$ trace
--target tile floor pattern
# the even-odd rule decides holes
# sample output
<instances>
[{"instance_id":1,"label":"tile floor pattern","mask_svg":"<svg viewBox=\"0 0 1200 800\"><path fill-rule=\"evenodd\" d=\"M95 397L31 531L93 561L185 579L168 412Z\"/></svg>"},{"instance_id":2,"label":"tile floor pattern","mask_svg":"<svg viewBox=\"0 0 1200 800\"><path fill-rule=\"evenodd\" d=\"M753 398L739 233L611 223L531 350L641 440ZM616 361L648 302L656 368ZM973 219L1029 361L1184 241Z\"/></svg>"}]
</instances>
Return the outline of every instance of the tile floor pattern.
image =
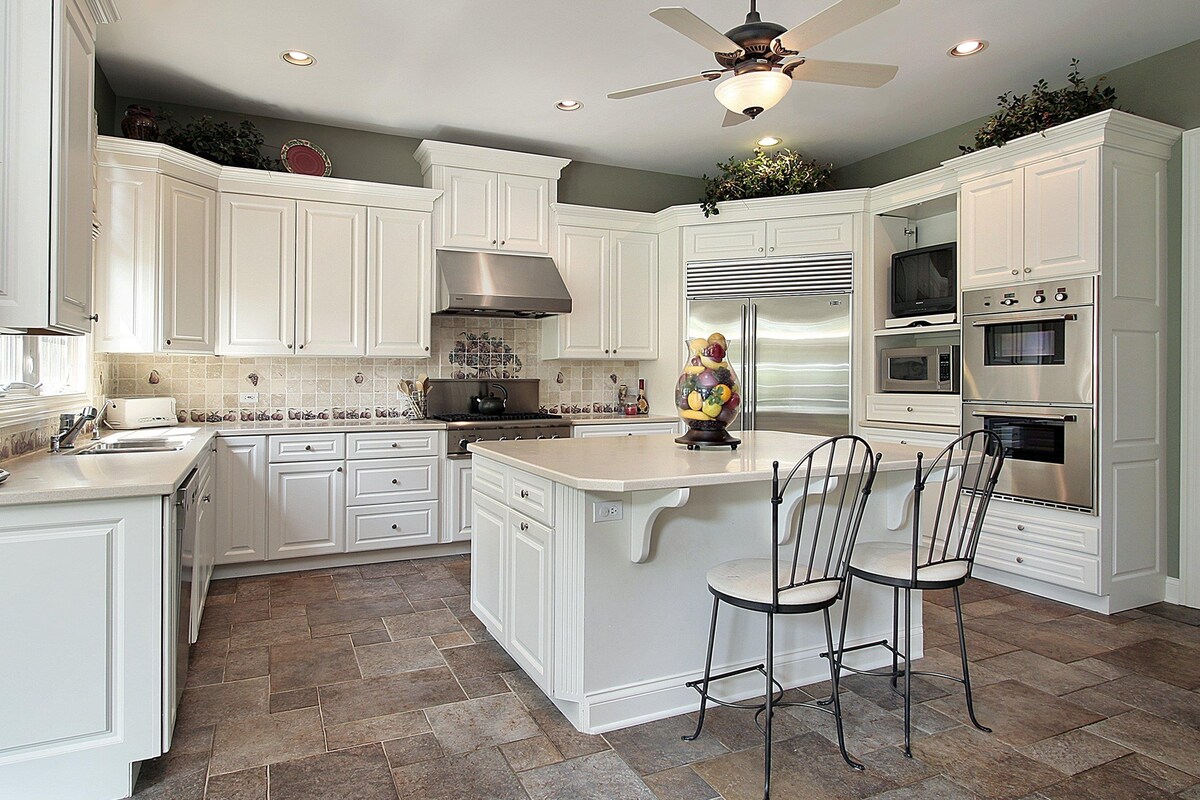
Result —
<instances>
[{"instance_id":1,"label":"tile floor pattern","mask_svg":"<svg viewBox=\"0 0 1200 800\"><path fill-rule=\"evenodd\" d=\"M455 557L214 582L190 669L172 752L143 766L135 798L183 800L549 800L735 800L760 797L762 746L746 714L720 709L712 712L701 740L683 743L693 719L681 716L593 737L577 733L494 642L468 610L469 560ZM1200 612L1164 604L1108 618L976 580L963 589L979 716L995 734L970 729L957 685L914 680L914 759L901 756L901 702L882 681L848 677L843 702L850 748L868 767L854 774L839 759L831 718L811 711L781 712L776 725L774 792L777 798L1101 800L1105 798L1200 798ZM957 671L951 597L942 591L926 596L926 669ZM820 695L828 687L817 684L795 694Z\"/></svg>"}]
</instances>

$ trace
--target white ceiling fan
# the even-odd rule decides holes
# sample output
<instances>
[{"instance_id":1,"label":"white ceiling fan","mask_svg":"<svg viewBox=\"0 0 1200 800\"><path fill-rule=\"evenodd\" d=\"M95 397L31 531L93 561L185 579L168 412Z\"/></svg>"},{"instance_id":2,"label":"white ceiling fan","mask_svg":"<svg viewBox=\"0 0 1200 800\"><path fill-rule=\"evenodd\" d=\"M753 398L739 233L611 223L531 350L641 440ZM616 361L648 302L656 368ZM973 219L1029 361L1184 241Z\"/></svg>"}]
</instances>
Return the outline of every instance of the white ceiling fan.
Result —
<instances>
[{"instance_id":1,"label":"white ceiling fan","mask_svg":"<svg viewBox=\"0 0 1200 800\"><path fill-rule=\"evenodd\" d=\"M756 0L750 0L750 10L744 23L722 33L683 7L661 7L651 12L651 16L711 51L720 67L686 77L609 93L609 99L623 99L699 82L714 81L731 72L732 76L716 85L715 96L728 109L722 126L736 125L754 118L780 101L796 80L878 89L898 73L898 66L810 59L802 55L814 46L870 19L899 4L900 0L840 0L792 29L762 20L756 9Z\"/></svg>"}]
</instances>

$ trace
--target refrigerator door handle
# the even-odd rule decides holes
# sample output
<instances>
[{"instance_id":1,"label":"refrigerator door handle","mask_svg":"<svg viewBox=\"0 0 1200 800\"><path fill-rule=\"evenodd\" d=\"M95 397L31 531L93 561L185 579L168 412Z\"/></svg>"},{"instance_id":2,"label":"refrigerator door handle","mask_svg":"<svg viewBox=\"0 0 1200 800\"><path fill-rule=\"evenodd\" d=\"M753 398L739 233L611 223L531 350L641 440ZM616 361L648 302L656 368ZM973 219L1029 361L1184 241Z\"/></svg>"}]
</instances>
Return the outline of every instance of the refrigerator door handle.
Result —
<instances>
[{"instance_id":1,"label":"refrigerator door handle","mask_svg":"<svg viewBox=\"0 0 1200 800\"><path fill-rule=\"evenodd\" d=\"M758 307L757 303L750 303L749 324L749 329L745 351L747 355L747 370L743 374L743 385L750 388L748 399L749 425L744 427L748 430L757 430L757 383L756 366L758 357L757 350L757 327Z\"/></svg>"}]
</instances>

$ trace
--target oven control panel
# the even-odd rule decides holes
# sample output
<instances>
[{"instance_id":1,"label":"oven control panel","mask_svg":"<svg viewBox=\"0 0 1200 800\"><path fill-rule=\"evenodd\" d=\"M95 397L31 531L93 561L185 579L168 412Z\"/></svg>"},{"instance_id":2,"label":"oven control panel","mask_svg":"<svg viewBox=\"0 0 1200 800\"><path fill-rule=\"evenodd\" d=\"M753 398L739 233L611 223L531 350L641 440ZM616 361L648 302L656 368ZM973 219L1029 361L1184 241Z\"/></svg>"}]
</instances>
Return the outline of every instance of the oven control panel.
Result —
<instances>
[{"instance_id":1,"label":"oven control panel","mask_svg":"<svg viewBox=\"0 0 1200 800\"><path fill-rule=\"evenodd\" d=\"M1029 310L1044 308L1090 305L1094 304L1095 284L1093 278L1076 278L1044 283L1022 283L1007 287L975 290L964 292L962 313L966 315Z\"/></svg>"}]
</instances>

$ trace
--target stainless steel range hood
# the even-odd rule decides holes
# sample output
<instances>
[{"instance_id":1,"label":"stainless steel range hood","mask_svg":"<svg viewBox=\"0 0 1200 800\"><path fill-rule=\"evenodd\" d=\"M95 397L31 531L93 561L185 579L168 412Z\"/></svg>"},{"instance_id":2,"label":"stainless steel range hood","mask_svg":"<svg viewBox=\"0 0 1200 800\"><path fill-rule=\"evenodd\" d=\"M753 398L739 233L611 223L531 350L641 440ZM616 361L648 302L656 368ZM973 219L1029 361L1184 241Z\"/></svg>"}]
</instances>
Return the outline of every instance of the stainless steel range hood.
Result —
<instances>
[{"instance_id":1,"label":"stainless steel range hood","mask_svg":"<svg viewBox=\"0 0 1200 800\"><path fill-rule=\"evenodd\" d=\"M438 287L435 313L446 314L537 318L570 312L572 307L571 297L552 258L499 253L437 250L436 257Z\"/></svg>"}]
</instances>

